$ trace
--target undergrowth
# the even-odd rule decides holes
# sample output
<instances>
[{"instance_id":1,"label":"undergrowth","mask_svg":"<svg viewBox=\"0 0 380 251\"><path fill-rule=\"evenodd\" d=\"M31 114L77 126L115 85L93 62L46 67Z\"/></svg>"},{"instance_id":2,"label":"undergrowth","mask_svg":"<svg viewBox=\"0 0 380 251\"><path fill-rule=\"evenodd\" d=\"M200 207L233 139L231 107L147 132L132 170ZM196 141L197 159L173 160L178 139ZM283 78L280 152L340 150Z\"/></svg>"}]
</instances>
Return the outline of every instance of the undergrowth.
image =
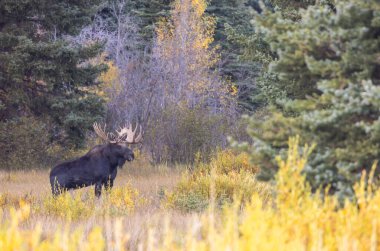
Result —
<instances>
[{"instance_id":1,"label":"undergrowth","mask_svg":"<svg viewBox=\"0 0 380 251\"><path fill-rule=\"evenodd\" d=\"M195 250L199 251L214 250L370 250L380 250L380 190L373 184L374 170L369 174L363 173L360 182L354 186L356 200L347 200L342 207L336 197L331 196L326 192L312 193L311 188L305 182L305 178L302 172L306 164L310 148L298 148L298 139L291 139L288 155L286 159L277 158L279 166L279 171L276 177L276 183L273 188L275 195L270 198L271 203L268 207L267 200L257 191L253 191L250 202L241 207L239 202L234 202L223 207L221 211L217 209L217 184L211 179L210 188L210 200L208 209L204 212L193 217L193 224L181 231L166 224L164 228L156 226L151 227L139 241L138 250ZM34 229L28 230L22 227L23 223L28 220L34 212L29 204L21 201L18 210L0 208L0 249L5 251L16 250L126 250L129 234L127 228L118 220L113 223L111 236L106 228L95 227L86 232L80 227L76 227L71 230L67 227L58 228L53 234L41 236L41 225L37 225ZM213 175L217 175L217 171L212 171ZM156 237L159 233L161 238Z\"/></svg>"},{"instance_id":2,"label":"undergrowth","mask_svg":"<svg viewBox=\"0 0 380 251\"><path fill-rule=\"evenodd\" d=\"M52 217L57 217L69 220L80 220L88 218L92 216L99 216L103 215L114 216L120 216L127 215L133 212L135 208L142 205L147 202L146 199L141 196L138 191L129 185L126 185L122 187L116 187L108 191L104 191L100 199L96 198L92 189L90 190L78 190L73 193L67 192L60 195L54 198L50 194L46 195L43 199L39 199L28 196L21 197L13 196L9 194L0 194L0 208L18 207L20 201L27 202L30 206L33 214L42 215Z\"/></svg>"},{"instance_id":3,"label":"undergrowth","mask_svg":"<svg viewBox=\"0 0 380 251\"><path fill-rule=\"evenodd\" d=\"M88 217L96 215L105 215L116 216L127 215L133 212L136 207L146 202L144 198L140 196L137 190L128 185L121 187L116 187L108 191L103 191L102 197L98 199L95 196L92 190L85 192L79 190L73 196L69 193L64 193L55 198L49 196L43 200L42 205L34 208L37 213L62 217L74 220L82 219Z\"/></svg>"},{"instance_id":4,"label":"undergrowth","mask_svg":"<svg viewBox=\"0 0 380 251\"><path fill-rule=\"evenodd\" d=\"M259 182L255 179L255 175L258 170L255 166L251 165L249 161L249 155L246 153L237 154L230 150L227 150L218 152L209 163L197 163L195 171L189 173L185 173L173 191L166 192L163 204L166 207L179 209L183 211L202 211L208 207L210 200L210 189L212 184L216 190L214 194L217 206L221 206L232 203L236 199L244 203L249 201L253 193L257 192L264 200L270 196L270 187L265 183Z\"/></svg>"}]
</instances>

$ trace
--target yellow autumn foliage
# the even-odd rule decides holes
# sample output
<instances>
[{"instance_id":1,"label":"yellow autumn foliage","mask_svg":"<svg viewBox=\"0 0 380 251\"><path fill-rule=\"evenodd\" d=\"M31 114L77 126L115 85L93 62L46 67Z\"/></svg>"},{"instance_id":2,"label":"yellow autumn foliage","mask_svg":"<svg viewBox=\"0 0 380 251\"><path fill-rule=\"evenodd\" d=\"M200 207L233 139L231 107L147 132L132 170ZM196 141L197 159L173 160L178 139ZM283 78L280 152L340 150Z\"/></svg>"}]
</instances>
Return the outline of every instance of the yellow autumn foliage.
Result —
<instances>
[{"instance_id":1,"label":"yellow autumn foliage","mask_svg":"<svg viewBox=\"0 0 380 251\"><path fill-rule=\"evenodd\" d=\"M99 94L105 98L109 98L106 93L105 91L108 89L113 88L120 92L122 87L121 88L121 83L119 77L120 76L119 69L112 61L108 61L104 59L103 58L103 63L107 64L108 70L104 72L99 76L99 80L103 83Z\"/></svg>"},{"instance_id":2,"label":"yellow autumn foliage","mask_svg":"<svg viewBox=\"0 0 380 251\"><path fill-rule=\"evenodd\" d=\"M253 193L258 193L264 199L270 197L271 191L270 187L267 183L259 182L254 177L259 169L251 164L247 153L241 153L237 154L230 150L223 150L216 153L211 159L210 163L204 163L199 161L195 165L195 170L190 173L185 173L174 189L175 190L166 192L166 196L163 204L170 208L176 208L185 211L202 211L209 205L210 199L210 188L213 183L215 190L214 194L217 205L221 206L232 203L235 197L240 201L244 203L248 202Z\"/></svg>"},{"instance_id":3,"label":"yellow autumn foliage","mask_svg":"<svg viewBox=\"0 0 380 251\"><path fill-rule=\"evenodd\" d=\"M277 159L280 168L276 178L276 183L273 188L277 196L271 198L271 203L267 203L257 192L253 192L250 202L242 208L236 203L224 208L220 213L215 208L215 182L211 181L211 202L209 210L195 217L193 223L188 229L181 233L167 225L164 229L150 229L141 241L140 250L192 250L196 251L217 250L345 250L380 250L380 192L372 183L374 172L369 174L363 173L361 181L355 186L356 197L354 201L347 200L341 207L336 199L327 195L321 196L317 193L312 193L310 188L306 183L302 171L307 161L307 157L312 148L307 147L299 148L297 139L291 139L287 159ZM115 234L111 237L111 241L107 243L106 230L96 227L86 234L80 227L70 231L68 226L59 229L51 236L41 236L41 224L32 230L25 230L21 226L28 218L32 212L28 203L21 202L18 210L0 210L0 250L125 250L127 246L128 230L121 231L122 226L120 221L116 221L113 225ZM163 232L164 238L155 238L155 233Z\"/></svg>"},{"instance_id":4,"label":"yellow autumn foliage","mask_svg":"<svg viewBox=\"0 0 380 251\"><path fill-rule=\"evenodd\" d=\"M199 95L209 93L212 88L211 83L207 77L220 60L220 54L216 51L219 48L211 46L214 41L214 36L216 24L216 19L206 13L207 1L203 0L176 0L173 4L173 8L170 18L164 18L159 21L156 28L157 44L155 50L160 56L160 57L168 62L171 62L173 70L180 72L186 71L191 77L188 83L186 83L185 89ZM228 93L227 87L224 90L219 86L221 92ZM169 83L174 88L177 83Z\"/></svg>"},{"instance_id":5,"label":"yellow autumn foliage","mask_svg":"<svg viewBox=\"0 0 380 251\"><path fill-rule=\"evenodd\" d=\"M103 100L108 101L112 98L110 94L112 90L117 92L117 93L121 91L122 87L120 77L120 73L121 69L117 66L113 60L107 59L107 53L103 53L97 57L90 60L90 63L97 65L101 64L107 66L107 70L102 72L97 79L101 84L94 87L84 87L85 91L93 92L105 99Z\"/></svg>"},{"instance_id":6,"label":"yellow autumn foliage","mask_svg":"<svg viewBox=\"0 0 380 251\"><path fill-rule=\"evenodd\" d=\"M32 230L23 230L20 225L28 219L30 211L30 205L21 203L20 207L17 211L13 208L10 209L10 217L5 220L2 216L3 212L0 208L0 250L5 251L40 250L38 251L51 250L58 250L56 251L71 250L96 251L104 250L105 246L105 240L101 229L98 226L91 230L87 236L85 236L84 231L79 228L74 231L69 231L69 225L59 230L53 235L48 237L42 236L42 225L38 225Z\"/></svg>"},{"instance_id":7,"label":"yellow autumn foliage","mask_svg":"<svg viewBox=\"0 0 380 251\"><path fill-rule=\"evenodd\" d=\"M251 202L249 202L241 214L236 206L227 208L223 213L224 217L222 224L215 224L215 216L213 212L209 212L209 217L203 218L203 225L206 232L200 240L195 234L189 231L181 244L173 242L164 246L160 250L297 250L378 250L380 246L380 230L379 226L380 218L380 191L372 187L373 172L368 176L363 172L361 182L355 186L356 202L347 200L344 206L340 207L336 198L325 195L312 194L311 190L305 181L302 171L306 163L311 148L305 147L301 155L297 139L291 139L289 143L290 147L287 159L283 160L278 158L280 168L276 178L276 196L273 200L273 205L269 207L257 193L252 194Z\"/></svg>"},{"instance_id":8,"label":"yellow autumn foliage","mask_svg":"<svg viewBox=\"0 0 380 251\"><path fill-rule=\"evenodd\" d=\"M128 185L121 187L116 187L108 191L103 191L101 201L97 200L92 189L89 191L77 191L73 196L69 193L63 193L55 198L48 196L39 204L34 205L33 209L36 213L64 218L70 220L84 219L96 215L127 215L134 211L135 207L145 203L145 199L139 195L137 190Z\"/></svg>"},{"instance_id":9,"label":"yellow autumn foliage","mask_svg":"<svg viewBox=\"0 0 380 251\"><path fill-rule=\"evenodd\" d=\"M180 49L184 52L188 52L192 49L193 52L206 52L206 54L196 56L200 57L203 56L209 58L212 54L207 51L214 40L213 36L215 31L216 19L205 14L207 3L205 0L186 0L182 1L178 0L174 2L172 13L172 17L169 19L161 19L158 23L156 30L156 33L159 45L166 47L174 44L166 42L171 41L174 39L180 39L182 43ZM168 50L165 52L169 53L174 52L173 50ZM212 66L213 60L207 63ZM169 49L168 47L163 49Z\"/></svg>"}]
</instances>

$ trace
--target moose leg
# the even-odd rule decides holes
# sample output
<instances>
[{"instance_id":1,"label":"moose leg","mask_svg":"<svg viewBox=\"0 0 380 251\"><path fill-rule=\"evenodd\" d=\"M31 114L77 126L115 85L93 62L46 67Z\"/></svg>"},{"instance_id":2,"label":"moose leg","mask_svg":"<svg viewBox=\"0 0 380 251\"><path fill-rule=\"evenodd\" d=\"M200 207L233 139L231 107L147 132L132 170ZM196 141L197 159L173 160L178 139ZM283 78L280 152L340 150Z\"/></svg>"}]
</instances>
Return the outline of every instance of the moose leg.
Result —
<instances>
[{"instance_id":1,"label":"moose leg","mask_svg":"<svg viewBox=\"0 0 380 251\"><path fill-rule=\"evenodd\" d=\"M101 195L102 183L99 182L95 184L95 196L99 198Z\"/></svg>"},{"instance_id":2,"label":"moose leg","mask_svg":"<svg viewBox=\"0 0 380 251\"><path fill-rule=\"evenodd\" d=\"M117 172L117 168L115 168L111 173L108 178L108 179L104 185L106 190L111 190L114 184L114 179L116 178Z\"/></svg>"},{"instance_id":3,"label":"moose leg","mask_svg":"<svg viewBox=\"0 0 380 251\"><path fill-rule=\"evenodd\" d=\"M110 177L107 181L107 182L104 183L104 186L106 191L110 191L112 188L114 184L114 180Z\"/></svg>"},{"instance_id":4,"label":"moose leg","mask_svg":"<svg viewBox=\"0 0 380 251\"><path fill-rule=\"evenodd\" d=\"M59 185L53 185L52 188L52 193L53 197L56 197L60 195L62 190L57 186Z\"/></svg>"},{"instance_id":5,"label":"moose leg","mask_svg":"<svg viewBox=\"0 0 380 251\"><path fill-rule=\"evenodd\" d=\"M59 184L56 178L52 179L51 180L51 188L53 196L54 197L56 197L60 195L63 191L63 189Z\"/></svg>"}]
</instances>

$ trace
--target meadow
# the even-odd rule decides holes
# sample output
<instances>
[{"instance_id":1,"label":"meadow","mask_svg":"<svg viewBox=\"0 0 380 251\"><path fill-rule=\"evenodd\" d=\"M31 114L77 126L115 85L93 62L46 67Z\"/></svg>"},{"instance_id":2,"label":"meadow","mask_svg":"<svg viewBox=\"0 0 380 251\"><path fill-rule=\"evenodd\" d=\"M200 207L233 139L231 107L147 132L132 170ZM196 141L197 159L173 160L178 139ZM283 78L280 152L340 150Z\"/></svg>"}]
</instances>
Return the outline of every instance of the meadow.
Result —
<instances>
[{"instance_id":1,"label":"meadow","mask_svg":"<svg viewBox=\"0 0 380 251\"><path fill-rule=\"evenodd\" d=\"M49 170L18 171L8 172L0 172L0 206L2 214L3 224L13 217L8 208L15 208L21 212L25 210L30 210L27 220L19 222L20 231L32 231L41 226L41 237L52 236L58 231L72 231L80 227L86 236L96 225L105 229L110 227L117 220L123 224L123 231L118 234L128 235L128 247L136 246L139 240L146 235L149 226L158 226L162 224L163 215L167 214L160 206L160 193L165 189L172 189L180 177L180 172L173 168L169 170L168 166L153 167L141 161L136 161L120 170L116 179L112 197L118 197L111 202L117 208L112 213L110 209L105 208L109 202L104 198L96 199L94 195L94 187L86 188L72 192L60 197L56 201L52 198L49 180ZM185 222L189 219L185 214L172 212L174 222ZM9 250L18 250L12 243ZM4 248L4 243L0 242L0 251ZM27 251L31 247L26 247Z\"/></svg>"},{"instance_id":2,"label":"meadow","mask_svg":"<svg viewBox=\"0 0 380 251\"><path fill-rule=\"evenodd\" d=\"M47 171L25 171L7 173L1 172L0 205L0 250L378 250L380 243L379 237L380 231L380 192L373 183L373 172L363 175L361 180L355 187L355 200L347 200L343 203L322 191L313 194L302 173L311 148L299 148L297 139L292 139L290 143L290 150L286 159L277 158L280 168L274 185L263 184L255 180L254 174L251 181L244 174L250 169L252 174L255 169L247 162L246 155L229 152L218 153L208 164L200 163L196 170L184 171L184 167L170 168L166 166L155 167L143 166L144 161L140 159L120 171L113 190L105 193L99 200L95 198L92 190L84 189L52 199L49 188ZM209 194L203 199L209 203L205 206L193 203L196 195L203 196L204 192ZM254 189L247 191L242 183ZM227 171L229 178L226 182L224 175ZM184 200L185 195L189 196L185 204Z\"/></svg>"}]
</instances>

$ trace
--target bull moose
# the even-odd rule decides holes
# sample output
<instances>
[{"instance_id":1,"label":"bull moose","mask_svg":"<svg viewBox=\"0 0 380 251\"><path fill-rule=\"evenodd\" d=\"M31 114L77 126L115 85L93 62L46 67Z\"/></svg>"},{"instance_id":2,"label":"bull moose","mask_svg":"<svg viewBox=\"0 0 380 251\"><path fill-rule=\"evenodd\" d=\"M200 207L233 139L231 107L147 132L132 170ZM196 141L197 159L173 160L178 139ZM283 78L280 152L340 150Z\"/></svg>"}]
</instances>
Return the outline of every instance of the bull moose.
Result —
<instances>
[{"instance_id":1,"label":"bull moose","mask_svg":"<svg viewBox=\"0 0 380 251\"><path fill-rule=\"evenodd\" d=\"M50 171L50 180L53 196L58 195L64 191L71 189L76 189L93 185L95 185L95 195L100 198L102 187L103 186L107 189L112 188L114 180L117 174L117 167L121 168L126 161L132 161L134 158L134 154L132 150L128 148L128 144L138 144L142 139L142 130L137 124L136 127L133 131L132 125L125 126L116 131L116 135L112 133L106 133L105 128L101 128L96 122L93 127L97 135L107 143L102 145L98 145L94 147L86 154L80 158L57 165ZM135 138L138 127L140 128L139 133Z\"/></svg>"}]
</instances>

